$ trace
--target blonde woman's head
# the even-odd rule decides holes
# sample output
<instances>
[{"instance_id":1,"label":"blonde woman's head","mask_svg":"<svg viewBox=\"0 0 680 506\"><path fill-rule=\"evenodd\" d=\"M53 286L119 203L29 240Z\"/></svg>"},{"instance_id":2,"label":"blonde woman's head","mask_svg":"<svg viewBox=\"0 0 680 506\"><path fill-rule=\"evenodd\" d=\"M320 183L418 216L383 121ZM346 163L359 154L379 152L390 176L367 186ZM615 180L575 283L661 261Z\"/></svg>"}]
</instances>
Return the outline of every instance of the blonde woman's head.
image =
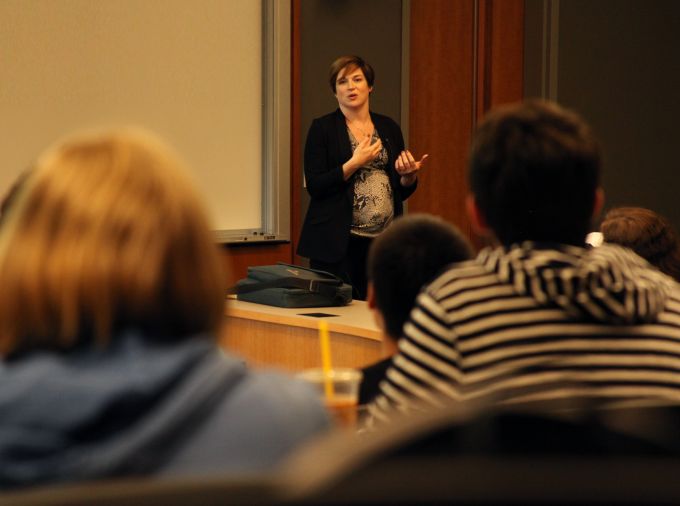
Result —
<instances>
[{"instance_id":1,"label":"blonde woman's head","mask_svg":"<svg viewBox=\"0 0 680 506\"><path fill-rule=\"evenodd\" d=\"M67 349L79 343L90 341L106 344L118 331L137 328L151 338L166 340L180 339L191 334L216 331L223 313L223 293L226 279L203 205L179 158L163 141L140 128L78 134L56 144L39 158L0 233L0 344L5 353L18 349L47 348Z\"/></svg>"}]
</instances>

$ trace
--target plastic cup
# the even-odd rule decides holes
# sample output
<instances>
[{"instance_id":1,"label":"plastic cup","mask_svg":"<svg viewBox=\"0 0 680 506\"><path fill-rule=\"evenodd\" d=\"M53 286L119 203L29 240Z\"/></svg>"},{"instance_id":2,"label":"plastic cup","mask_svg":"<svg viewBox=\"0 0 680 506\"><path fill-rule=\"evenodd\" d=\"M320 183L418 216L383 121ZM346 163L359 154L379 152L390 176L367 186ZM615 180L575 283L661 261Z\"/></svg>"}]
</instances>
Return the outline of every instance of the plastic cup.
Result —
<instances>
[{"instance_id":1,"label":"plastic cup","mask_svg":"<svg viewBox=\"0 0 680 506\"><path fill-rule=\"evenodd\" d=\"M329 412L337 424L343 427L355 427L357 422L359 386L362 378L362 372L356 369L344 368L337 368L329 371L327 376L323 369L310 369L300 372L297 376L313 385L323 398ZM326 379L332 383L332 396L326 395Z\"/></svg>"}]
</instances>

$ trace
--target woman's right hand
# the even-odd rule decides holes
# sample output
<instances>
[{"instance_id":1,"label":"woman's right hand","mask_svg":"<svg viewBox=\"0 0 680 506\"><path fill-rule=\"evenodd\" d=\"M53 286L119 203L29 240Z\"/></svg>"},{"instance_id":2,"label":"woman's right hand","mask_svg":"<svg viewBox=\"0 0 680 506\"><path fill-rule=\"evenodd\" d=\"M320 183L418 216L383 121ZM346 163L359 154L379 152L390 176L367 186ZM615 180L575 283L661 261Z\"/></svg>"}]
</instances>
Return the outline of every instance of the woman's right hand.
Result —
<instances>
[{"instance_id":1,"label":"woman's right hand","mask_svg":"<svg viewBox=\"0 0 680 506\"><path fill-rule=\"evenodd\" d=\"M375 143L371 144L371 137L364 137L363 141L360 141L353 153L352 157L343 165L344 178L346 180L357 170L376 158L382 149L382 143L379 137Z\"/></svg>"}]
</instances>

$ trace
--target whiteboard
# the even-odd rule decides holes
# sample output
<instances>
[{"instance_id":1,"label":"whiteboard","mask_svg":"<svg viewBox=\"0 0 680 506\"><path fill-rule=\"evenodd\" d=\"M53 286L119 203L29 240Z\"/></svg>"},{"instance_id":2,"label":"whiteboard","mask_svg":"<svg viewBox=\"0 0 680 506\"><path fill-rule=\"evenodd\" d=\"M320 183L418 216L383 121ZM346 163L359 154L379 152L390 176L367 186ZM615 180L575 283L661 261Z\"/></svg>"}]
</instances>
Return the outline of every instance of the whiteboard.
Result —
<instances>
[{"instance_id":1,"label":"whiteboard","mask_svg":"<svg viewBox=\"0 0 680 506\"><path fill-rule=\"evenodd\" d=\"M4 193L16 178L46 146L69 132L83 128L135 124L158 132L178 150L192 169L197 186L206 198L218 240L225 242L247 240L288 240L289 200L289 57L290 3L276 0L49 0L1 0L0 5L0 189Z\"/></svg>"}]
</instances>

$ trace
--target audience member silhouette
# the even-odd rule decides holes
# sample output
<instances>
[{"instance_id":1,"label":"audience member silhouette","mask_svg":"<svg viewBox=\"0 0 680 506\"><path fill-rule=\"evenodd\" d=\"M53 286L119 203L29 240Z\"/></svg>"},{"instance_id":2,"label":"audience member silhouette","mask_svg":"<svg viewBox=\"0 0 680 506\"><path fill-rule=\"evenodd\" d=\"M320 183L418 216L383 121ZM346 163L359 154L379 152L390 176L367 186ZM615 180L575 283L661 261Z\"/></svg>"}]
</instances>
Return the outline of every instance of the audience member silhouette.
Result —
<instances>
[{"instance_id":1,"label":"audience member silhouette","mask_svg":"<svg viewBox=\"0 0 680 506\"><path fill-rule=\"evenodd\" d=\"M398 339L409 314L422 287L432 280L449 264L472 258L472 247L456 227L434 216L423 214L411 214L399 218L372 243L368 257L368 305L373 311L384 337L383 341L385 352L389 357L363 369L363 378L360 390L359 404L365 404L373 400L379 391L378 387L391 361L391 356L395 353Z\"/></svg>"},{"instance_id":2,"label":"audience member silhouette","mask_svg":"<svg viewBox=\"0 0 680 506\"><path fill-rule=\"evenodd\" d=\"M203 204L177 155L154 135L138 128L82 133L57 143L38 159L0 233L0 344L4 358L0 371L0 487L14 487L116 476L150 474L161 476L218 473L248 473L271 468L299 444L328 426L327 415L316 394L306 384L279 374L249 371L241 361L221 351L215 342L224 316L226 275Z\"/></svg>"},{"instance_id":3,"label":"audience member silhouette","mask_svg":"<svg viewBox=\"0 0 680 506\"><path fill-rule=\"evenodd\" d=\"M606 402L677 401L680 397L680 287L627 248L610 244L588 250L583 241L604 201L600 181L600 149L587 124L576 114L553 103L533 100L492 111L481 123L473 138L469 167L470 196L466 204L475 230L499 245L483 249L476 259L452 265L420 294L399 341L399 349L381 385L381 393L369 407L369 423L389 418L394 407L404 411L425 406L439 406L448 399L497 403L576 398Z\"/></svg>"},{"instance_id":4,"label":"audience member silhouette","mask_svg":"<svg viewBox=\"0 0 680 506\"><path fill-rule=\"evenodd\" d=\"M664 273L680 282L680 242L677 232L669 221L664 217L651 210L638 207L618 207L610 210L605 216L601 224L600 229L606 242L619 244L631 249Z\"/></svg>"}]
</instances>

